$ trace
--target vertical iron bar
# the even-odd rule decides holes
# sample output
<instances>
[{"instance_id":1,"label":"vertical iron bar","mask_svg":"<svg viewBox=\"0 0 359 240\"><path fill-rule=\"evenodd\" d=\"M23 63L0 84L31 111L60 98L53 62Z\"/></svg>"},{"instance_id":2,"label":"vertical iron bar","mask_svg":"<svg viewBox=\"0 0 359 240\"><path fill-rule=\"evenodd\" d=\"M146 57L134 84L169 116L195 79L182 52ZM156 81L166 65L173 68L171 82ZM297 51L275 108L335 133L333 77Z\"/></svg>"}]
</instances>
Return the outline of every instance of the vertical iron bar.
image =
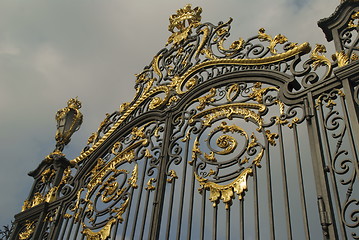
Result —
<instances>
[{"instance_id":1,"label":"vertical iron bar","mask_svg":"<svg viewBox=\"0 0 359 240\"><path fill-rule=\"evenodd\" d=\"M240 227L240 240L244 240L244 201L242 198L239 202L240 206L239 204L239 211L240 219L239 217L240 224L239 229Z\"/></svg>"},{"instance_id":2,"label":"vertical iron bar","mask_svg":"<svg viewBox=\"0 0 359 240\"><path fill-rule=\"evenodd\" d=\"M67 235L66 239L69 240L71 235L72 230L74 225L74 219L77 213L78 210L79 212L78 208L76 212L75 210L74 216L71 220L70 228Z\"/></svg>"},{"instance_id":3,"label":"vertical iron bar","mask_svg":"<svg viewBox=\"0 0 359 240\"><path fill-rule=\"evenodd\" d=\"M192 171L190 175L191 175L191 188L189 206L188 223L187 239L191 239L192 222L193 214L193 208L194 196L195 180L194 175L196 162L194 160L192 167Z\"/></svg>"},{"instance_id":4,"label":"vertical iron bar","mask_svg":"<svg viewBox=\"0 0 359 240\"><path fill-rule=\"evenodd\" d=\"M202 194L202 200L201 217L200 234L200 239L202 240L204 239L205 225L205 217L206 199L207 201L206 196L206 194L207 190L203 189Z\"/></svg>"},{"instance_id":5,"label":"vertical iron bar","mask_svg":"<svg viewBox=\"0 0 359 240\"><path fill-rule=\"evenodd\" d=\"M63 225L64 227L63 228L64 230L62 232L60 237L58 238L60 239L64 239L64 237L67 227L69 220L67 217L65 220L65 224Z\"/></svg>"},{"instance_id":6,"label":"vertical iron bar","mask_svg":"<svg viewBox=\"0 0 359 240\"><path fill-rule=\"evenodd\" d=\"M129 220L129 216L131 211L132 202L133 200L133 196L134 188L131 188L130 191L130 199L128 207L126 212L125 223L123 229L122 235L122 239L125 239L126 237L127 228Z\"/></svg>"},{"instance_id":7,"label":"vertical iron bar","mask_svg":"<svg viewBox=\"0 0 359 240\"><path fill-rule=\"evenodd\" d=\"M285 161L283 140L282 125L280 124L278 124L278 130L280 142L279 146L280 148L281 171L282 172L283 184L283 189L285 200L284 198L285 208L286 222L288 239L292 239L291 219L290 213L289 202L288 187L286 169L286 165Z\"/></svg>"},{"instance_id":8,"label":"vertical iron bar","mask_svg":"<svg viewBox=\"0 0 359 240\"><path fill-rule=\"evenodd\" d=\"M165 124L165 131L163 136L164 142L161 149L161 154L159 160L160 160L159 169L157 180L157 185L156 192L154 198L154 204L151 218L150 239L155 240L159 238L161 227L162 213L166 187L166 182L167 176L166 172L167 164L169 161L170 142L170 138L172 133L172 119L173 117L171 113L168 113L166 117Z\"/></svg>"},{"instance_id":9,"label":"vertical iron bar","mask_svg":"<svg viewBox=\"0 0 359 240\"><path fill-rule=\"evenodd\" d=\"M217 205L213 207L213 212L214 210L213 217L213 223L212 236L212 240L216 240L217 238L217 219L218 207Z\"/></svg>"},{"instance_id":10,"label":"vertical iron bar","mask_svg":"<svg viewBox=\"0 0 359 240\"><path fill-rule=\"evenodd\" d=\"M78 221L77 224L75 232L74 239L78 239L77 238L79 232L80 226L80 221Z\"/></svg>"},{"instance_id":11,"label":"vertical iron bar","mask_svg":"<svg viewBox=\"0 0 359 240\"><path fill-rule=\"evenodd\" d=\"M230 228L230 205L227 210L226 208L226 239L229 240L230 240L230 231L231 233Z\"/></svg>"},{"instance_id":12,"label":"vertical iron bar","mask_svg":"<svg viewBox=\"0 0 359 240\"><path fill-rule=\"evenodd\" d=\"M273 240L275 239L274 222L273 203L272 188L271 169L270 152L269 143L270 142L266 141L266 156L266 162L265 160L266 166L266 177L267 183L268 203L269 218L270 232L270 239Z\"/></svg>"},{"instance_id":13,"label":"vertical iron bar","mask_svg":"<svg viewBox=\"0 0 359 240\"><path fill-rule=\"evenodd\" d=\"M303 220L304 228L306 239L310 239L307 213L306 200L304 190L304 186L302 168L301 157L299 149L299 142L297 130L297 125L293 123L293 127L294 143L295 147L296 159L298 175L298 179L300 187L300 195L302 208L303 216Z\"/></svg>"},{"instance_id":14,"label":"vertical iron bar","mask_svg":"<svg viewBox=\"0 0 359 240\"><path fill-rule=\"evenodd\" d=\"M166 239L170 239L169 238L171 223L172 213L173 205L173 201L175 186L175 180L176 182L175 178L172 178L171 189L171 193L169 202L168 211L167 229L166 232Z\"/></svg>"},{"instance_id":15,"label":"vertical iron bar","mask_svg":"<svg viewBox=\"0 0 359 240\"><path fill-rule=\"evenodd\" d=\"M148 161L148 158L146 157L144 168L142 174L141 182L139 188L139 193L137 201L137 205L135 211L133 224L131 236L131 239L134 239L135 232L137 223L138 215L140 207L141 200L143 191L144 181L146 173Z\"/></svg>"},{"instance_id":16,"label":"vertical iron bar","mask_svg":"<svg viewBox=\"0 0 359 240\"><path fill-rule=\"evenodd\" d=\"M182 176L181 189L178 216L178 221L177 232L176 236L177 235L176 239L179 240L181 235L182 218L183 212L183 208L184 196L186 179L187 169L187 159L189 148L189 141L186 141L186 147L185 151L184 156L187 156L182 160L184 161L182 165L183 165Z\"/></svg>"},{"instance_id":17,"label":"vertical iron bar","mask_svg":"<svg viewBox=\"0 0 359 240\"><path fill-rule=\"evenodd\" d=\"M255 239L260 239L259 224L259 214L258 197L258 193L257 176L257 171L256 167L253 167L253 185L254 203L254 207L255 227Z\"/></svg>"},{"instance_id":18,"label":"vertical iron bar","mask_svg":"<svg viewBox=\"0 0 359 240\"><path fill-rule=\"evenodd\" d=\"M147 191L145 202L145 206L142 222L141 226L140 237L139 239L143 239L143 236L145 227L148 208L149 200L149 196L151 191L149 188ZM149 235L148 237L150 237Z\"/></svg>"}]
</instances>

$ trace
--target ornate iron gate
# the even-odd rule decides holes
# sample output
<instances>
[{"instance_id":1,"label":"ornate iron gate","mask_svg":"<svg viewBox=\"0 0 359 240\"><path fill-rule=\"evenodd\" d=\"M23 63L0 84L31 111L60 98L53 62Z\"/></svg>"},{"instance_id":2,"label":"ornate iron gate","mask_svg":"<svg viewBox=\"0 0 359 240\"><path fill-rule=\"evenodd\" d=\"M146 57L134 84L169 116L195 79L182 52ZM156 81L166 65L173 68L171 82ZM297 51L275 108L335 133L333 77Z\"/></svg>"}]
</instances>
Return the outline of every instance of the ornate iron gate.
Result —
<instances>
[{"instance_id":1,"label":"ornate iron gate","mask_svg":"<svg viewBox=\"0 0 359 240\"><path fill-rule=\"evenodd\" d=\"M333 38L337 49L333 62L324 56L325 46L317 45L312 51L308 43L298 44L290 43L284 35L269 36L263 28L259 30L258 35L247 40L240 39L225 47L232 19L218 24L200 23L202 9L188 5L170 17L168 47L161 50L137 77L136 84L137 94L132 102L123 104L118 112L108 115L97 131L89 138L88 145L78 158L68 161L59 148L47 157L31 175L35 178L34 186L21 212L16 216L12 239L257 239L358 239L359 212L358 161L358 71L359 67L357 59L359 6L358 1L345 1L332 16L319 22L330 42Z\"/></svg>"}]
</instances>

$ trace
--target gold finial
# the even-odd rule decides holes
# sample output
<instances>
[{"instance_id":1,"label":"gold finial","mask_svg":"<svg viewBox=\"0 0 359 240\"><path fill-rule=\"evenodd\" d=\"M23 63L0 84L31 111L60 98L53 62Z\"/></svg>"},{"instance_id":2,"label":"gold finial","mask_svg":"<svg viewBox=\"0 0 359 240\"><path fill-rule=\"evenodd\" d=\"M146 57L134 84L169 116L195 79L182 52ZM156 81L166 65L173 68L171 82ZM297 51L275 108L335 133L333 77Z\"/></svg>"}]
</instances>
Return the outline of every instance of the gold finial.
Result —
<instances>
[{"instance_id":1,"label":"gold finial","mask_svg":"<svg viewBox=\"0 0 359 240\"><path fill-rule=\"evenodd\" d=\"M184 8L177 10L177 14L174 14L169 18L170 24L168 28L170 32L174 32L174 28L176 28L181 31L185 28L186 19L189 25L194 25L198 24L201 20L201 16L200 15L202 12L202 8L198 7L197 7L193 9L192 8L191 4L187 4Z\"/></svg>"},{"instance_id":2,"label":"gold finial","mask_svg":"<svg viewBox=\"0 0 359 240\"><path fill-rule=\"evenodd\" d=\"M197 27L200 23L201 19L202 8L198 7L192 9L192 6L188 3L184 8L177 10L177 13L172 15L169 19L170 23L168 30L173 33L169 38L167 44L170 44L172 41L174 45L181 43L183 40L187 39L188 35L190 34L193 27ZM175 27L179 31L175 32ZM187 22L188 26L185 26Z\"/></svg>"},{"instance_id":3,"label":"gold finial","mask_svg":"<svg viewBox=\"0 0 359 240\"><path fill-rule=\"evenodd\" d=\"M70 98L72 99L68 100L67 104L69 108L80 109L82 107L82 103L78 100L78 97L74 98Z\"/></svg>"}]
</instances>

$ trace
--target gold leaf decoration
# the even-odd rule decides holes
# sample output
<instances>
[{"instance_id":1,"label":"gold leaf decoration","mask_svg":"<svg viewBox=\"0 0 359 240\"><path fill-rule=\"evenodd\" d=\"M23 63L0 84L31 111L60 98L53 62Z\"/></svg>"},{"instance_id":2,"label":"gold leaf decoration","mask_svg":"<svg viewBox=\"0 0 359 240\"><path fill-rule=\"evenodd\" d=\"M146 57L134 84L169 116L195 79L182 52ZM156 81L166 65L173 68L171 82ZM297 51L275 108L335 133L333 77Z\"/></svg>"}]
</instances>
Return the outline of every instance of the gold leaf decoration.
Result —
<instances>
[{"instance_id":1,"label":"gold leaf decoration","mask_svg":"<svg viewBox=\"0 0 359 240\"><path fill-rule=\"evenodd\" d=\"M199 102L199 106L197 106L198 111L199 110L203 110L207 104L208 105L209 103L213 103L215 100L216 99L212 98L216 96L216 90L215 88L211 88L208 94L202 97L200 97L196 99L192 100L194 101L198 101Z\"/></svg>"},{"instance_id":2,"label":"gold leaf decoration","mask_svg":"<svg viewBox=\"0 0 359 240\"><path fill-rule=\"evenodd\" d=\"M330 60L326 57L323 54L327 52L325 46L321 44L316 44L316 46L313 50L311 54L310 59L313 60L312 67L313 65L314 70L315 70L320 66L328 66L330 70L331 68L331 64Z\"/></svg>"},{"instance_id":3,"label":"gold leaf decoration","mask_svg":"<svg viewBox=\"0 0 359 240\"><path fill-rule=\"evenodd\" d=\"M265 29L264 28L260 28L258 32L258 39L262 41L267 41L269 42L269 46L268 47L271 53L275 55L277 54L277 50L275 48L277 44L283 44L287 42L288 40L284 35L280 34L277 35L273 38L269 35L265 33Z\"/></svg>"},{"instance_id":4,"label":"gold leaf decoration","mask_svg":"<svg viewBox=\"0 0 359 240\"><path fill-rule=\"evenodd\" d=\"M208 181L208 179L199 176L195 173L194 173L196 178L201 186L202 187L198 190L204 189L208 189L210 192L210 201L213 202L213 206L216 207L219 201L220 200L221 200L225 203L226 209L228 209L231 202L234 197L234 193L238 194L239 199L242 199L242 195L245 190L247 189L247 185L246 181L247 179L247 175L252 173L252 169L250 168L246 168L248 169L243 170L239 176L233 181L230 183L226 185L220 185L216 183Z\"/></svg>"},{"instance_id":5,"label":"gold leaf decoration","mask_svg":"<svg viewBox=\"0 0 359 240\"><path fill-rule=\"evenodd\" d=\"M23 232L19 233L19 238L20 240L24 240L29 239L35 230L35 226L36 228L34 221L31 221L27 220L25 224L25 230Z\"/></svg>"},{"instance_id":6,"label":"gold leaf decoration","mask_svg":"<svg viewBox=\"0 0 359 240\"><path fill-rule=\"evenodd\" d=\"M335 61L337 61L339 67L345 66L345 65L349 64L349 58L345 52L343 51L339 52L336 52L333 56L332 54L332 59Z\"/></svg>"}]
</instances>

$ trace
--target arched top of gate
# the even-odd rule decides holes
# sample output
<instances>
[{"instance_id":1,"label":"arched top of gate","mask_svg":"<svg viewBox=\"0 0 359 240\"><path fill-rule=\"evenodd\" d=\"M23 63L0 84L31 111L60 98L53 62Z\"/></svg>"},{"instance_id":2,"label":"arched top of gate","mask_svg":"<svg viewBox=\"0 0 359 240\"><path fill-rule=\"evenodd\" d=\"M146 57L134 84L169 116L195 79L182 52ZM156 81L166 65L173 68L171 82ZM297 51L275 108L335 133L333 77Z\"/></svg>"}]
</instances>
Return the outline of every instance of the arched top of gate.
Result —
<instances>
[{"instance_id":1,"label":"arched top of gate","mask_svg":"<svg viewBox=\"0 0 359 240\"><path fill-rule=\"evenodd\" d=\"M308 42L299 44L289 41L286 36L279 34L274 36L268 33L261 27L256 35L247 39L241 38L230 43L226 40L229 38L232 18L225 22L220 22L216 25L209 23L201 23L202 8L198 7L192 8L191 4L185 7L179 10L169 18L170 24L168 28L171 34L167 41L166 46L155 55L150 63L141 73L137 74L135 83L136 95L132 101L121 105L120 110L106 116L105 120L101 123L98 129L88 140L88 145L84 150L81 155L70 161L73 165L80 162L86 158L127 121L138 114L137 109L142 107L141 113L152 111L169 109L183 98L193 89L215 79L220 79L225 76L250 74L251 76L260 75L273 80L273 84L281 88L282 96L290 101L299 101L309 89L331 78L333 67L347 64L345 56L337 54L335 62L331 62L325 55L326 50L323 45L316 45L312 50ZM277 85L281 80L283 84Z\"/></svg>"}]
</instances>

